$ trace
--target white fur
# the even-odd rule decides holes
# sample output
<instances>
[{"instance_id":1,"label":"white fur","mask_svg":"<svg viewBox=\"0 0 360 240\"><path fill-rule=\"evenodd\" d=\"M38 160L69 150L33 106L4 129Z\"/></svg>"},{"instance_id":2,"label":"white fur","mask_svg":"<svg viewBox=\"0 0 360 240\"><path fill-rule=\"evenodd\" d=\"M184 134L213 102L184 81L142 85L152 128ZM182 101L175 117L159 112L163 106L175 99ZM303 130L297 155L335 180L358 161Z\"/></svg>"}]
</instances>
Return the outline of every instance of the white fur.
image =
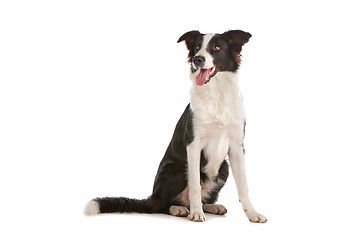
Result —
<instances>
[{"instance_id":1,"label":"white fur","mask_svg":"<svg viewBox=\"0 0 360 240\"><path fill-rule=\"evenodd\" d=\"M99 204L95 201L91 200L92 201L89 201L84 210L84 214L88 216L91 216L99 214L100 212Z\"/></svg>"},{"instance_id":2,"label":"white fur","mask_svg":"<svg viewBox=\"0 0 360 240\"><path fill-rule=\"evenodd\" d=\"M202 209L201 198L211 189L215 186L214 182L208 181L201 192L199 167L201 150L204 149L208 162L204 170L208 174L210 179L217 175L220 165L228 153L229 155L230 164L237 187L240 202L242 202L244 210L250 221L257 222L266 222L266 218L260 214L257 213L249 200L245 169L245 161L242 143L243 139L245 116L243 105L243 98L237 84L237 73L227 72L219 72L212 78L208 84L201 86L197 86L195 82L197 72L189 74L194 86L191 91L191 106L194 116L193 122L194 126L194 141L187 147L189 167L189 187L190 215L192 220L199 221L205 221L205 216ZM204 43L198 54L206 57L205 69L213 66L211 55L208 57L205 50L208 43L213 35L204 35ZM208 59L212 63L207 63Z\"/></svg>"},{"instance_id":3,"label":"white fur","mask_svg":"<svg viewBox=\"0 0 360 240\"><path fill-rule=\"evenodd\" d=\"M197 222L201 221L205 221L205 216L202 209L201 195L200 174L200 157L201 147L198 143L198 141L194 141L189 145L187 147L188 169L188 176L189 174L188 180L189 190L190 212L190 219Z\"/></svg>"}]
</instances>

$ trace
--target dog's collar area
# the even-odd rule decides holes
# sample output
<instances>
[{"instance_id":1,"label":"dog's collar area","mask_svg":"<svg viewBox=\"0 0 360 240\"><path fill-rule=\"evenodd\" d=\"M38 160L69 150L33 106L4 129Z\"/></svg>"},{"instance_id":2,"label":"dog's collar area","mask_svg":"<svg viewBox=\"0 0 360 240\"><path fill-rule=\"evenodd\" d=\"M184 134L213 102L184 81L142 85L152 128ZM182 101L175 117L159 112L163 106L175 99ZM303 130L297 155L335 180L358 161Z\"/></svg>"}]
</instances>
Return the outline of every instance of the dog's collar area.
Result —
<instances>
[{"instance_id":1,"label":"dog's collar area","mask_svg":"<svg viewBox=\"0 0 360 240\"><path fill-rule=\"evenodd\" d=\"M203 86L203 85L208 83L211 79L211 78L215 76L217 72L218 71L216 67L211 67L213 68L207 69L200 68L200 70L197 76L196 77L196 84L199 86Z\"/></svg>"}]
</instances>

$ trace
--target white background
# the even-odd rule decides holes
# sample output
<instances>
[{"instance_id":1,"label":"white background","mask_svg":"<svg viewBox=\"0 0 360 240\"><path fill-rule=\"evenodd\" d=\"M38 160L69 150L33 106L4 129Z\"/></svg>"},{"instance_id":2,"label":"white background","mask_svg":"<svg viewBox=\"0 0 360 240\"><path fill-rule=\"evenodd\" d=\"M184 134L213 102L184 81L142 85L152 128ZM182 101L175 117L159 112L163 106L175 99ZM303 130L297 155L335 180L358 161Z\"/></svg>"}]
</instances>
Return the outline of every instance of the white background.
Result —
<instances>
[{"instance_id":1,"label":"white background","mask_svg":"<svg viewBox=\"0 0 360 240\"><path fill-rule=\"evenodd\" d=\"M156 239L271 239L359 239L359 142L360 134L359 93L360 19L357 1L125 1L0 1L0 199L1 239ZM256 209L268 218L268 224L250 224L241 209L232 177L222 191L219 201L229 209L225 217L207 215L207 222L194 223L185 218L177 218L164 215L129 214L86 217L81 214L86 203L94 197L109 196L146 197L151 194L153 180L159 163L166 149L177 121L188 102L191 84L188 79L189 67L186 61L187 52L184 43L176 44L177 39L184 33L196 29L204 33L211 32L221 33L230 29L240 29L250 32L253 36L243 49L243 61L240 71L240 84L245 100L247 127L245 145L250 196Z\"/></svg>"}]
</instances>

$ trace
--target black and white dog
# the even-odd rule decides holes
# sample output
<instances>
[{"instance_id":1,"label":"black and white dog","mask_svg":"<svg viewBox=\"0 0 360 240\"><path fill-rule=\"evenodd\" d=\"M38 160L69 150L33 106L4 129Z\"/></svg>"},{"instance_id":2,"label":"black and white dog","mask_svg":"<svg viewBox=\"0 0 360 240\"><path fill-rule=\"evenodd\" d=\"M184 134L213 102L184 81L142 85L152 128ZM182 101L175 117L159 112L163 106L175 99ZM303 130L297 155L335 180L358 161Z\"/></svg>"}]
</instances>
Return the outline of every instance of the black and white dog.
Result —
<instances>
[{"instance_id":1,"label":"black and white dog","mask_svg":"<svg viewBox=\"0 0 360 240\"><path fill-rule=\"evenodd\" d=\"M204 212L222 215L228 212L224 206L216 204L219 192L226 182L228 175L229 166L225 158L228 154L231 169L236 183L239 199L247 216L251 222L265 223L267 219L256 211L249 199L245 169L243 140L245 131L245 120L242 97L237 84L237 72L239 68L242 46L248 41L252 34L239 30L233 30L220 34L202 34L198 31L191 31L184 34L179 38L178 42L184 41L189 51L188 60L191 65L190 77L193 83L191 94L191 102L186 108L177 124L171 141L159 166L155 179L152 196L141 200L119 197L96 198L89 202L85 210L85 214L92 215L102 213L125 212L156 213L164 213L176 216L190 216L190 220L200 222L205 220Z\"/></svg>"}]
</instances>

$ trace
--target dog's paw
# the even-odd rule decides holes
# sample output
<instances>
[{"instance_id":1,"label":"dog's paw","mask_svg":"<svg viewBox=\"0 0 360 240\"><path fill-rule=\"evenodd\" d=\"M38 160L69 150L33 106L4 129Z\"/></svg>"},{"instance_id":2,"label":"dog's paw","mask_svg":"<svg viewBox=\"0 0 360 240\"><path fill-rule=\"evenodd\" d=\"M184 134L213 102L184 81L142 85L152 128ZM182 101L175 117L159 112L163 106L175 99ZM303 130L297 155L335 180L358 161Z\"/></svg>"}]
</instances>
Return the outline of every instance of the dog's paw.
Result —
<instances>
[{"instance_id":1,"label":"dog's paw","mask_svg":"<svg viewBox=\"0 0 360 240\"><path fill-rule=\"evenodd\" d=\"M187 208L183 206L171 206L170 209L170 214L174 216L185 217L189 215L189 211L188 208Z\"/></svg>"},{"instance_id":2,"label":"dog's paw","mask_svg":"<svg viewBox=\"0 0 360 240\"><path fill-rule=\"evenodd\" d=\"M223 215L227 213L227 209L222 205L218 204L204 204L203 207L204 212L205 212L218 215Z\"/></svg>"},{"instance_id":3,"label":"dog's paw","mask_svg":"<svg viewBox=\"0 0 360 240\"><path fill-rule=\"evenodd\" d=\"M267 222L267 218L261 214L255 211L248 211L244 210L247 216L250 221L250 222L257 223L265 223Z\"/></svg>"},{"instance_id":4,"label":"dog's paw","mask_svg":"<svg viewBox=\"0 0 360 240\"><path fill-rule=\"evenodd\" d=\"M190 220L196 222L201 222L205 221L206 217L205 219L205 215L204 213L201 209L199 210L190 211Z\"/></svg>"}]
</instances>

